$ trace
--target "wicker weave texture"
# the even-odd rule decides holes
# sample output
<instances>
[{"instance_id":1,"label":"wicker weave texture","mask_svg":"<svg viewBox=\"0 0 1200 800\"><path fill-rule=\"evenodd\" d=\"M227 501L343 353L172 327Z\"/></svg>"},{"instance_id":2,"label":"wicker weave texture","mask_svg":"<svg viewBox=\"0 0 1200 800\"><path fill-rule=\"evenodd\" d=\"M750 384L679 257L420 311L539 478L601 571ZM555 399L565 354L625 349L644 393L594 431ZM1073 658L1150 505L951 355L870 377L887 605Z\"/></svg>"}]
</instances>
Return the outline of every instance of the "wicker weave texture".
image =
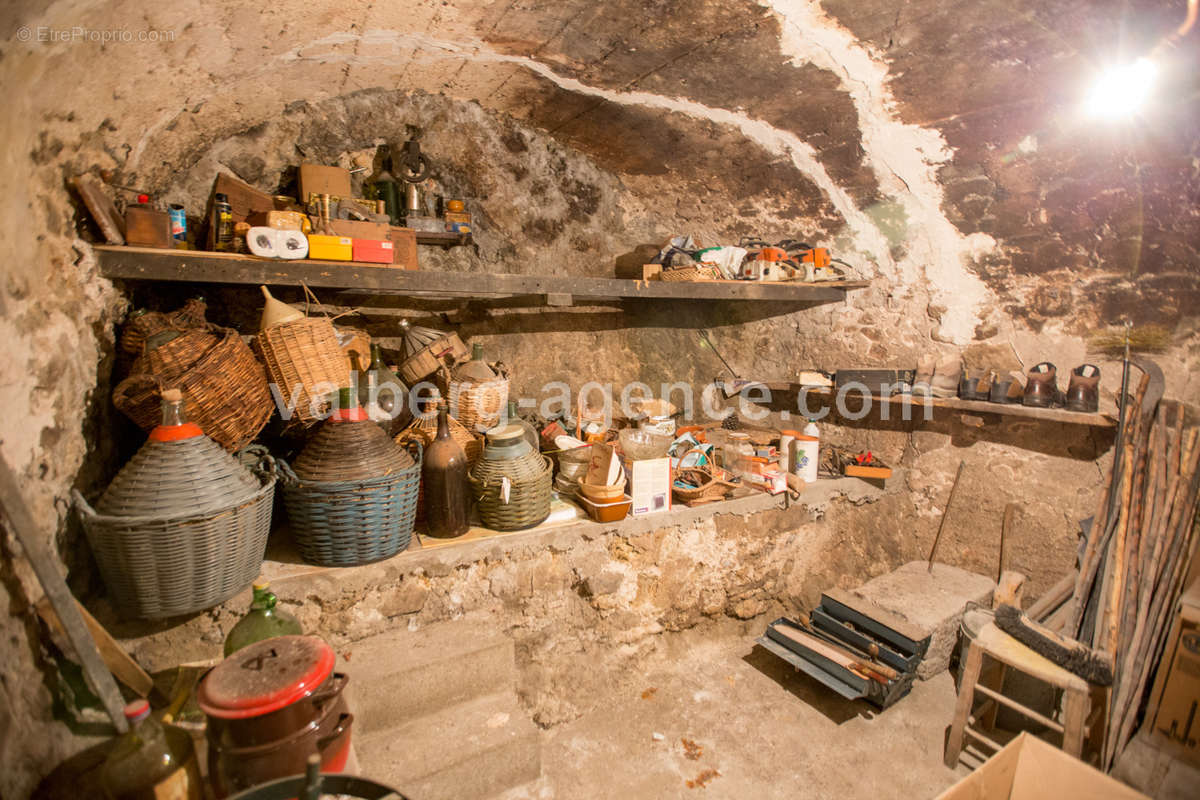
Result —
<instances>
[{"instance_id":1,"label":"wicker weave texture","mask_svg":"<svg viewBox=\"0 0 1200 800\"><path fill-rule=\"evenodd\" d=\"M430 375L446 364L447 360L456 361L467 357L470 352L457 333L450 333L423 347L404 360L399 366L400 377L410 386L414 385Z\"/></svg>"},{"instance_id":2,"label":"wicker weave texture","mask_svg":"<svg viewBox=\"0 0 1200 800\"><path fill-rule=\"evenodd\" d=\"M291 466L300 480L330 482L364 480L402 471L413 466L413 458L373 421L336 421L330 420L325 422Z\"/></svg>"},{"instance_id":3,"label":"wicker weave texture","mask_svg":"<svg viewBox=\"0 0 1200 800\"><path fill-rule=\"evenodd\" d=\"M277 385L282 396L289 401L296 387L300 387L293 418L305 426L313 425L322 418L329 406L326 396L340 388L349 385L349 372L347 360L337 340L335 329L329 319L322 317L310 317L272 326L259 333L257 339L271 381Z\"/></svg>"},{"instance_id":4,"label":"wicker weave texture","mask_svg":"<svg viewBox=\"0 0 1200 800\"><path fill-rule=\"evenodd\" d=\"M117 386L113 395L113 404L144 430L152 429L161 420L161 389L178 388L184 393L186 415L227 451L237 451L253 440L269 421L274 408L264 369L236 330L209 325L203 330L193 330L144 354L135 362L133 374Z\"/></svg>"},{"instance_id":5,"label":"wicker weave texture","mask_svg":"<svg viewBox=\"0 0 1200 800\"><path fill-rule=\"evenodd\" d=\"M267 475L254 495L242 503L213 512L177 517L150 516L132 517L98 515L78 492L72 493L90 545L112 599L123 617L154 619L192 613L212 607L232 597L253 581L261 568L271 524L275 478Z\"/></svg>"},{"instance_id":6,"label":"wicker weave texture","mask_svg":"<svg viewBox=\"0 0 1200 800\"><path fill-rule=\"evenodd\" d=\"M489 462L483 459L471 470L468 476L483 525L488 528L501 531L520 530L538 525L549 516L552 490L552 465L549 457L540 455L527 459L516 459L518 463L503 467L510 462ZM504 502L502 491L504 478L508 478L510 485L508 503Z\"/></svg>"},{"instance_id":7,"label":"wicker weave texture","mask_svg":"<svg viewBox=\"0 0 1200 800\"><path fill-rule=\"evenodd\" d=\"M204 328L206 324L206 304L200 298L191 298L182 307L172 312L147 312L130 318L123 331L118 346L117 374L123 376L128 373L130 365L143 353L147 339L160 332L168 330L182 331L194 328Z\"/></svg>"},{"instance_id":8,"label":"wicker weave texture","mask_svg":"<svg viewBox=\"0 0 1200 800\"><path fill-rule=\"evenodd\" d=\"M259 491L259 482L250 471L208 437L201 436L183 440L164 442L148 441L120 471L95 505L98 513L108 516L182 517L218 510L243 503Z\"/></svg>"},{"instance_id":9,"label":"wicker weave texture","mask_svg":"<svg viewBox=\"0 0 1200 800\"><path fill-rule=\"evenodd\" d=\"M284 462L280 462L284 486L284 499L292 534L302 558L307 562L324 566L353 566L375 562L392 556L408 547L414 525L421 469L420 445L416 444L417 454L411 467L392 474L368 480L331 482L307 481L299 479Z\"/></svg>"},{"instance_id":10,"label":"wicker weave texture","mask_svg":"<svg viewBox=\"0 0 1200 800\"><path fill-rule=\"evenodd\" d=\"M395 437L396 443L403 445L412 440L420 441L423 447L427 447L436 438L438 426L436 410L431 413L427 412L416 416L410 424ZM448 423L451 437L463 448L470 466L474 466L482 454L483 444L481 437L474 434L461 423L452 416L448 416Z\"/></svg>"},{"instance_id":11,"label":"wicker weave texture","mask_svg":"<svg viewBox=\"0 0 1200 800\"><path fill-rule=\"evenodd\" d=\"M506 375L484 383L465 383L446 378L444 373L441 377L442 390L447 398L451 414L462 424L472 431L483 432L499 425L507 409L509 390L509 381Z\"/></svg>"}]
</instances>

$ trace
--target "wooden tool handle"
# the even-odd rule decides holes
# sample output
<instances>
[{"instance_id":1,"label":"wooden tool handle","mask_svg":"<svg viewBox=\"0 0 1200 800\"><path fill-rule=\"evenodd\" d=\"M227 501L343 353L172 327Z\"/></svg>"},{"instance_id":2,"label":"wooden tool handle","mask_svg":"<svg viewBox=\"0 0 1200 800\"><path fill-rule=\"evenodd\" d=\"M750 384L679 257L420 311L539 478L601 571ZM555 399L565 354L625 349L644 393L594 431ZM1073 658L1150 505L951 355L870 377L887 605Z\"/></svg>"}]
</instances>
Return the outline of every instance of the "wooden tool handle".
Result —
<instances>
[{"instance_id":1,"label":"wooden tool handle","mask_svg":"<svg viewBox=\"0 0 1200 800\"><path fill-rule=\"evenodd\" d=\"M782 635L845 668L859 672L881 683L886 683L899 677L899 673L887 666L864 661L847 651L801 630L790 626L776 626L775 630L781 633Z\"/></svg>"}]
</instances>

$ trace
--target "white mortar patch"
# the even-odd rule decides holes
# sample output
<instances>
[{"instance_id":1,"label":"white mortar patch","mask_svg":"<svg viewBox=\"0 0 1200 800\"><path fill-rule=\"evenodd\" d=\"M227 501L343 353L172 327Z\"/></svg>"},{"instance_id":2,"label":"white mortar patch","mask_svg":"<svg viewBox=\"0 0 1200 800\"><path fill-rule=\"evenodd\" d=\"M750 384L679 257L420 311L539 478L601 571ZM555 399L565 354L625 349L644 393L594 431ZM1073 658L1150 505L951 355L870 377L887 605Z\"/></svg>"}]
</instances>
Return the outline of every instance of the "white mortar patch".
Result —
<instances>
[{"instance_id":1,"label":"white mortar patch","mask_svg":"<svg viewBox=\"0 0 1200 800\"><path fill-rule=\"evenodd\" d=\"M761 0L761 4L773 10L781 19L781 49L784 54L837 74L857 109L865 160L873 167L883 191L901 203L908 217L907 253L898 266L901 277L910 282L923 270L934 301L948 309L941 321L941 337L961 344L969 341L979 320L979 306L989 300L990 294L984 283L965 266L967 261L995 248L995 241L985 234L962 235L941 211L943 191L936 177L936 167L949 161L953 154L939 131L901 122L896 113L896 101L890 90L888 68L882 57L869 49L822 11L818 3L805 0Z\"/></svg>"}]
</instances>

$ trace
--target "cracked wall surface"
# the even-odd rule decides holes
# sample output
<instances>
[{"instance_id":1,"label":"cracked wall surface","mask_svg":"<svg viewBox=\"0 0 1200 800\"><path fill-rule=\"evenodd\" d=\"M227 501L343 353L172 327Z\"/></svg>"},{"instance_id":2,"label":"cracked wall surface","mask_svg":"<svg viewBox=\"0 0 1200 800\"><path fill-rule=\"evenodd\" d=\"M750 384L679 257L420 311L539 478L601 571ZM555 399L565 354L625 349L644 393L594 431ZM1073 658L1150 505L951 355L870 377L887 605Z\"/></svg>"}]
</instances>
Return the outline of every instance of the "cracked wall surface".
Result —
<instances>
[{"instance_id":1,"label":"cracked wall surface","mask_svg":"<svg viewBox=\"0 0 1200 800\"><path fill-rule=\"evenodd\" d=\"M413 309L364 299L355 320L392 345L400 316L456 325L514 368L517 389L532 392L547 379L705 383L725 367L696 334L702 327L739 376L783 379L809 367L911 366L921 354L962 351L973 366L1021 369L1048 358L1064 371L1089 359L1100 365L1105 403L1111 403L1119 365L1087 350L1088 333L1124 319L1166 325L1172 344L1161 357L1170 395L1194 402L1200 393L1195 308L1200 296L1200 127L1195 70L1167 69L1166 97L1139 125L1114 126L1078 117L1077 100L1102 54L1141 53L1179 21L1181 2L938 3L928 0L717 2L703 0L515 2L511 0L342 5L282 1L256 11L225 2L8 4L0 41L0 78L10 105L0 120L4 174L0 323L9 354L0 364L0 444L81 597L100 594L89 556L65 503L71 486L95 490L136 442L113 440L123 428L108 402L112 341L130 301L170 306L187 292L113 286L97 276L88 243L98 235L66 182L90 167L112 170L116 181L199 208L219 168L270 191L288 180L286 167L304 158L369 168L376 144L401 141L409 124L420 125L446 191L465 197L480 220L474 249L421 252L427 269L610 276L615 259L680 232L714 242L754 235L825 242L873 282L839 303L800 309L737 305L590 307L527 312L487 304L418 302ZM829 440L878 453L904 471L887 515L862 511L819 523L834 546L819 549L822 580L852 580L909 560L930 542L959 459L968 461L962 504L943 544L945 561L990 573L1005 502L1020 502L1013 563L1046 587L1071 563L1077 519L1089 513L1110 445L1103 430L1013 421L976 428L943 414L925 425L841 420L823 427ZM20 797L53 762L79 744L49 714L49 684L24 677L54 670L29 604L38 592L10 534L4 542L5 664L0 695L0 795ZM173 42L21 41L22 25L32 30L111 29L172 31ZM242 292L213 290L212 318L252 330L255 309ZM1167 65L1195 63L1197 36L1166 55ZM737 550L757 570L772 551ZM771 603L802 596L773 583ZM704 552L683 542L680 557ZM783 538L801 551L807 539Z\"/></svg>"}]
</instances>

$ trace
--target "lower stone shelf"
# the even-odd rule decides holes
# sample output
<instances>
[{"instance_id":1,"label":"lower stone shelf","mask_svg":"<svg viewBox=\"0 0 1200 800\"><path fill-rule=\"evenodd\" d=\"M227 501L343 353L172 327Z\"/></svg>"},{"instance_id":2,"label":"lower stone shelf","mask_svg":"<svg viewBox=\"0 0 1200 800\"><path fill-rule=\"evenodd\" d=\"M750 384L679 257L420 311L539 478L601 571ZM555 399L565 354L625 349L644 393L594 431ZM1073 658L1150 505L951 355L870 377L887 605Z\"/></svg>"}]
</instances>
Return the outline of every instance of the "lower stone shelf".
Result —
<instances>
[{"instance_id":1,"label":"lower stone shelf","mask_svg":"<svg viewBox=\"0 0 1200 800\"><path fill-rule=\"evenodd\" d=\"M462 536L447 541L414 535L409 548L388 559L370 564L346 568L320 566L304 563L296 550L285 525L273 532L261 572L276 588L289 582L302 582L321 577L336 578L358 571L377 572L381 575L418 569L468 563L486 556L498 548L507 551L526 547L567 549L581 538L588 538L611 532L628 537L637 536L667 527L683 526L721 514L746 515L795 506L823 509L833 498L846 496L856 501L875 499L889 490L857 478L821 479L806 490L799 499L791 500L784 495L771 496L760 492L720 502L693 507L677 506L669 510L608 523L596 523L585 517L556 519L556 513L562 515L564 507L579 508L572 503L555 499L550 520L531 529L507 532L474 527Z\"/></svg>"}]
</instances>

